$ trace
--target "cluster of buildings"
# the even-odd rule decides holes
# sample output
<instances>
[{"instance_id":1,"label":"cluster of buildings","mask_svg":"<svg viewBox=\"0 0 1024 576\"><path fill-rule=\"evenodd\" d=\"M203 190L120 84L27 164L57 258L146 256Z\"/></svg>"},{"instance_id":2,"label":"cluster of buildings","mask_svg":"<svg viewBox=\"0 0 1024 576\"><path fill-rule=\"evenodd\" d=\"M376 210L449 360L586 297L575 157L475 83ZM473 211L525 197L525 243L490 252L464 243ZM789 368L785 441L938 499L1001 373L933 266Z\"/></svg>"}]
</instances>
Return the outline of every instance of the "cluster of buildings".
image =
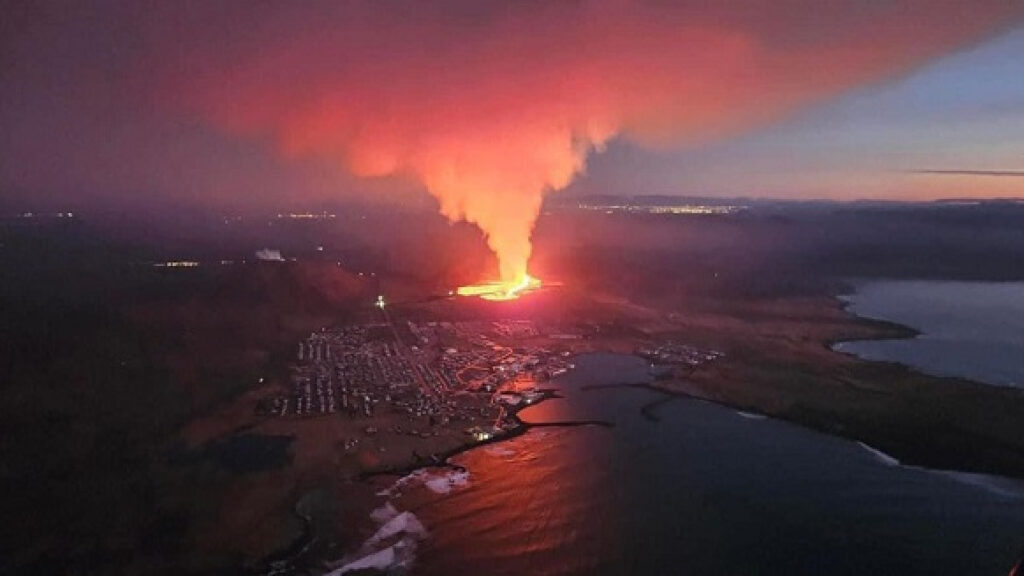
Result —
<instances>
[{"instance_id":1,"label":"cluster of buildings","mask_svg":"<svg viewBox=\"0 0 1024 576\"><path fill-rule=\"evenodd\" d=\"M557 353L535 341L545 334L532 320L503 320L491 322L433 322L417 325L410 323L410 331L416 335L424 346L436 345L442 351L437 361L443 372L455 376L459 386L469 390L492 392L511 382L520 380L537 381L559 376L572 368L567 352Z\"/></svg>"},{"instance_id":2,"label":"cluster of buildings","mask_svg":"<svg viewBox=\"0 0 1024 576\"><path fill-rule=\"evenodd\" d=\"M352 326L312 334L298 345L297 361L291 368L290 393L272 399L269 408L271 414L282 416L294 415L303 416L330 414L337 412L370 417L382 401L387 402L400 391L413 388L415 380L414 368L397 349L394 343L372 340L373 332L386 333L384 324L363 326Z\"/></svg>"},{"instance_id":3,"label":"cluster of buildings","mask_svg":"<svg viewBox=\"0 0 1024 576\"><path fill-rule=\"evenodd\" d=\"M669 341L656 346L642 347L635 350L636 354L649 360L654 364L683 365L694 367L713 361L724 356L722 351L700 349L691 345Z\"/></svg>"},{"instance_id":4,"label":"cluster of buildings","mask_svg":"<svg viewBox=\"0 0 1024 576\"><path fill-rule=\"evenodd\" d=\"M266 399L260 407L272 416L306 417L336 414L357 418L369 418L381 413L406 415L411 423L400 428L394 424L392 432L424 436L435 426L456 423L473 426L467 431L484 440L507 423L502 421L506 410L516 405L512 401L529 403L540 397L537 392L529 390L503 395L497 393L513 383L527 383L562 374L573 366L568 362L568 352L556 353L536 344L507 341L536 338L541 332L531 321L506 321L502 322L409 322L399 325L389 323L354 325L313 333L298 345L295 362L292 366L287 393ZM376 427L369 425L367 434L377 432Z\"/></svg>"}]
</instances>

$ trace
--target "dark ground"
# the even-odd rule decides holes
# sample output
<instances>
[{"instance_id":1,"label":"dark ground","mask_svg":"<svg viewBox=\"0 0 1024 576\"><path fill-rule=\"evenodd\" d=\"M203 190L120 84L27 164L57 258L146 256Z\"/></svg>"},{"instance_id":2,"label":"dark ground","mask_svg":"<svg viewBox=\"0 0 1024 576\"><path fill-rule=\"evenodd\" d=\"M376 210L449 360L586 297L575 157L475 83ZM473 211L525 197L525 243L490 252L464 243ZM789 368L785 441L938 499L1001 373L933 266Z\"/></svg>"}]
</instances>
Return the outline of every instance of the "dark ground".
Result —
<instances>
[{"instance_id":1,"label":"dark ground","mask_svg":"<svg viewBox=\"0 0 1024 576\"><path fill-rule=\"evenodd\" d=\"M248 561L233 552L189 540L197 508L176 505L191 493L213 502L240 477L279 462L272 446L264 459L244 445L237 454L180 461L180 431L189 422L231 402L261 378L282 373L298 339L308 331L355 316L381 290L397 301L410 301L483 276L490 263L478 234L468 226L451 227L431 215L344 208L333 221L293 223L264 218L175 220L83 215L74 219L6 219L0 222L0 508L4 518L0 572L63 573L231 572ZM1001 392L981 391L971 383L946 380L934 402L919 402L922 394L934 394L934 380L898 367L834 358L823 342L867 329L845 316L830 298L851 278L889 277L1024 280L1024 204L998 203L975 205L828 204L760 205L732 216L655 216L584 213L557 206L537 224L534 274L578 289L620 296L647 307L689 315L682 324L690 335L729 348L730 362L691 380L696 393L837 432L870 439L872 444L951 467L982 469L992 461L1018 462L1004 469L1024 475L1024 403ZM254 251L266 247L279 248L296 262L253 262ZM205 264L195 269L153 268L153 261L196 258ZM931 436L947 449L921 450L919 438ZM753 379L763 383L758 389L743 385ZM902 423L878 428L877 421Z\"/></svg>"}]
</instances>

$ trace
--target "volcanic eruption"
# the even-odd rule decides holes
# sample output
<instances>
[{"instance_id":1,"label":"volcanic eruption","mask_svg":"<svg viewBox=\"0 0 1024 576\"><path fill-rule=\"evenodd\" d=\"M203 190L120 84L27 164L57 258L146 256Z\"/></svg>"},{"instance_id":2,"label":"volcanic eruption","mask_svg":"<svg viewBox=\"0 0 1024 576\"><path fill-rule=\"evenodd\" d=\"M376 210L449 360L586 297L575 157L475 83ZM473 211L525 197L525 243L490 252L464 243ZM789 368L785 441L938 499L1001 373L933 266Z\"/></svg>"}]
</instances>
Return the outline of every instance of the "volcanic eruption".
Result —
<instances>
[{"instance_id":1,"label":"volcanic eruption","mask_svg":"<svg viewBox=\"0 0 1024 576\"><path fill-rule=\"evenodd\" d=\"M854 87L887 79L985 34L1023 11L1013 2L979 1L966 10L961 3L932 0L903 1L830 3L830 10L818 10L819 2L675 3L618 2L424 3L329 2L308 10L273 3L252 5L243 24L236 25L214 10L167 32L164 41L196 36L192 27L215 32L216 44L234 46L231 51L213 52L200 40L194 53L172 44L173 67L165 91L230 133L272 140L287 158L315 156L340 163L357 176L402 178L426 189L447 219L475 223L498 260L497 281L459 289L460 294L508 300L540 284L528 274L532 234L545 194L565 188L585 169L587 155L619 137L644 146L689 146L753 128Z\"/></svg>"},{"instance_id":2,"label":"volcanic eruption","mask_svg":"<svg viewBox=\"0 0 1024 576\"><path fill-rule=\"evenodd\" d=\"M521 280L511 282L497 281L459 287L457 293L461 296L478 296L484 299L497 301L514 299L530 291L538 289L542 286L541 281L524 273Z\"/></svg>"}]
</instances>

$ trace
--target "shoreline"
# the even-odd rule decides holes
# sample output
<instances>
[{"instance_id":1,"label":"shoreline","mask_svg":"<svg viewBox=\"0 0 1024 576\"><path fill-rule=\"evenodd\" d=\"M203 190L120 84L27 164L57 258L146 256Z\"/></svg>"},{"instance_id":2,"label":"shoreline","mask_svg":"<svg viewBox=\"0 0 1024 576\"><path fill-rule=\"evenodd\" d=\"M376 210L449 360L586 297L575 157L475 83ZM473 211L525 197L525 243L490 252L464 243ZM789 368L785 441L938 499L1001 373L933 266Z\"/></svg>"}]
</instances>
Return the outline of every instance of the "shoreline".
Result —
<instances>
[{"instance_id":1,"label":"shoreline","mask_svg":"<svg viewBox=\"0 0 1024 576\"><path fill-rule=\"evenodd\" d=\"M786 422L814 432L824 433L834 437L847 439L874 457L883 466L891 466L918 470L924 473L945 477L956 483L972 486L980 490L1003 497L1017 499L1024 498L1024 483L1016 479L1004 477L993 477L961 471L917 466L894 457L878 448L862 441L811 428L800 423L784 419ZM743 417L758 419L774 417L759 413L745 413L732 406L684 393L669 391L648 382L626 382L619 384L585 385L578 388L582 392L638 388L656 392L661 396L639 407L640 413L646 418L657 421L658 417L651 418L647 412L652 408L681 397L717 405L727 409ZM479 445L493 444L522 435L524 431L495 438ZM468 467L451 463L446 460L443 465L461 471L469 471ZM439 496L431 496L438 501L442 500L447 491L439 491L431 487L430 490ZM559 425L563 423L553 422L551 423L535 423L527 426ZM410 473L430 467L415 468ZM460 482L452 486L464 486ZM551 397L566 397L559 395L553 395ZM390 499L386 505L391 505Z\"/></svg>"},{"instance_id":2,"label":"shoreline","mask_svg":"<svg viewBox=\"0 0 1024 576\"><path fill-rule=\"evenodd\" d=\"M459 470L465 470L461 466L448 462L451 458L474 449L502 442L523 435L533 428L550 427L564 427L595 426L612 428L615 424L601 420L562 421L544 422L529 422L521 420L518 415L523 409L537 405L550 399L559 398L565 398L552 389L545 388L536 390L543 395L534 403L527 405L520 404L509 409L506 417L515 422L515 426L510 429L497 433L485 440L474 440L432 456L430 462L415 462L406 466L401 466L367 470L359 473L356 477L357 480L365 480L380 476L404 476L425 468L437 467L441 468L450 467Z\"/></svg>"},{"instance_id":3,"label":"shoreline","mask_svg":"<svg viewBox=\"0 0 1024 576\"><path fill-rule=\"evenodd\" d=\"M918 457L919 453L909 452L893 453L886 449L880 448L864 437L844 434L832 428L814 426L806 421L782 417L751 408L725 402L693 392L661 385L656 380L648 383L643 382L601 385L583 385L581 391L620 389L643 389L663 395L639 407L642 416L651 422L658 422L661 418L652 412L659 407L677 398L684 398L701 402L706 402L734 411L738 416L754 419L775 419L819 433L853 442L876 457L879 461L887 465L911 468L951 477L987 477L996 483L1019 483L1024 487L1024 476L960 467L933 466ZM991 488L982 481L977 481L976 485L1003 495L1008 494L1007 489ZM890 363L927 376L932 376L920 372L911 367L898 363ZM984 383L968 380L972 384L981 387L990 386ZM1014 497L1024 497L1024 493L1013 492ZM861 362L878 362L856 358Z\"/></svg>"},{"instance_id":4,"label":"shoreline","mask_svg":"<svg viewBox=\"0 0 1024 576\"><path fill-rule=\"evenodd\" d=\"M838 346L842 344L865 342L880 342L902 340L913 340L930 334L922 328L918 328L904 324L894 320L859 314L850 309L854 292L845 292L834 297L840 302L840 309L863 322L873 323L899 331L895 335L875 338L867 337L834 339L826 341L826 346L832 351L863 361L881 363L893 363L903 366L920 374L936 378L948 378L960 380L983 386L1024 391L1024 384L988 381L984 381L970 375L959 375L912 365L899 360L873 359L861 355L856 352L839 349ZM1006 284L1019 284L1019 281L1007 281ZM888 281L883 279L879 282Z\"/></svg>"},{"instance_id":5,"label":"shoreline","mask_svg":"<svg viewBox=\"0 0 1024 576\"><path fill-rule=\"evenodd\" d=\"M396 466L365 470L355 475L352 480L356 482L365 483L377 477L393 476L400 479L423 470L434 468L448 469L457 472L467 472L466 468L458 464L452 463L451 459L466 452L507 441L523 435L533 428L558 427L585 427L592 426L614 428L614 423L600 420L559 421L533 423L521 420L518 414L526 408L538 405L547 400L564 397L551 388L536 389L542 396L531 404L520 403L509 409L506 417L515 423L514 426L485 440L470 440L463 444L431 456L428 461L422 458L406 465ZM257 563L260 567L255 573L264 574L291 573L317 537L311 518L299 512L297 502L293 512L303 523L303 530L299 537L265 556ZM319 564L337 563L340 559L319 558ZM369 519L365 518L359 521L364 523Z\"/></svg>"},{"instance_id":6,"label":"shoreline","mask_svg":"<svg viewBox=\"0 0 1024 576\"><path fill-rule=\"evenodd\" d=\"M425 468L437 467L441 468L448 467L463 471L463 467L449 463L451 458L475 448L493 444L525 434L528 429L526 423L519 419L518 414L524 407L520 405L508 410L507 418L515 422L515 426L484 440L471 440L461 445L431 456L431 462L415 461L407 465L365 470L356 475L356 479L361 481L380 476L404 476ZM563 398L552 389L538 389L542 395L537 404L552 398Z\"/></svg>"},{"instance_id":7,"label":"shoreline","mask_svg":"<svg viewBox=\"0 0 1024 576\"><path fill-rule=\"evenodd\" d=\"M664 395L643 406L640 413L654 423L661 419L653 412L661 405L679 396L708 402L748 415L781 420L810 430L851 441L893 460L901 466L915 467L941 474L983 474L1016 480L1024 478L1021 451L1014 445L999 445L997 440L977 431L953 428L944 435L927 435L919 433L913 424L889 423L875 414L859 414L855 402L844 406L842 400L836 400L835 413L809 407L801 411L787 410L756 402L744 402L742 398L729 399L727 387L721 385L717 396L690 376L708 376L697 369L668 380L607 385L583 385L584 390L632 387L643 388ZM986 398L1000 395L992 386L964 378L934 376L900 363L871 361L832 348L839 342L914 338L922 333L914 328L886 320L858 316L849 310L850 303L834 293L827 298L829 307L839 310L847 319L839 328L849 333L816 338L816 347L846 360L821 365L828 371L816 376L831 381L843 382L843 366L865 369L870 380L891 387L904 380L939 385L946 392L982 391ZM521 403L508 409L507 417L516 425L484 440L470 439L445 451L399 465L363 470L351 479L363 484L374 478L389 476L403 477L421 470L439 468L465 472L467 468L451 462L452 458L469 451L515 438L535 427L566 426L613 426L604 421L577 421L532 423L521 420L519 413L529 405ZM860 393L877 393L883 405L901 403L900 390L859 388L850 385ZM297 559L317 536L311 529L305 542L293 541L282 550L298 550ZM337 562L341 556L305 561L306 568ZM563 398L556 390L548 388L537 390L544 394L535 404L554 398ZM635 354L618 350L605 350L598 343L576 353L601 352ZM371 519L365 515L350 518L356 524L371 526ZM358 548L359 541L348 541L342 548L350 552ZM950 437L961 440L951 451L945 444ZM740 366L755 364L753 360L740 358ZM769 379L762 382L770 389L773 381Z\"/></svg>"},{"instance_id":8,"label":"shoreline","mask_svg":"<svg viewBox=\"0 0 1024 576\"><path fill-rule=\"evenodd\" d=\"M952 455L946 446L928 436L923 440L904 433L862 433L868 429L864 424L852 429L837 418L826 421L810 410L802 414L776 412L759 405L733 401L712 395L693 383L679 377L669 380L635 385L667 394L705 401L738 411L781 420L819 432L870 446L905 465L940 472L990 475L1024 481L1024 449L1019 446L1002 446L994 438L982 438L980 434L971 430L952 430L963 442L980 441L989 452L985 454L970 450L968 446L958 447ZM917 329L889 320L860 316L848 309L851 303L839 294L831 294L830 299L838 309L865 328L881 330L880 334L824 338L818 343L828 352L840 355L859 366L867 366L882 373L880 379L892 381L902 378L915 378L962 389L987 396L1009 396L1024 398L1024 389L994 385L963 377L932 374L897 361L868 360L853 353L836 350L833 346L842 342L898 340L912 339L924 334ZM892 403L900 400L892 397Z\"/></svg>"},{"instance_id":9,"label":"shoreline","mask_svg":"<svg viewBox=\"0 0 1024 576\"><path fill-rule=\"evenodd\" d=\"M820 433L854 442L890 465L918 468L932 473L954 476L961 474L971 476L979 474L992 475L998 480L1021 481L1020 477L965 468L936 467L928 464L927 459L917 458L915 453L902 451L894 452L868 438L840 433L833 428L815 426L811 422L782 417L763 412L755 408L738 406L694 393L659 385L655 382L636 382L619 384L583 386L583 391L635 388L645 389L663 395L640 407L643 418L656 422L661 419L650 411L663 404L678 398L684 398L711 403L752 417L778 419ZM374 478L392 476L400 479L423 470L434 468L447 469L458 472L468 472L464 466L451 462L452 458L475 449L497 444L523 435L533 428L575 426L591 426L614 427L612 423L598 420L530 423L522 420L518 413L530 405L522 404L509 412L508 417L516 422L516 426L487 440L473 441L446 451L430 461L418 461L405 466L368 470L357 475L354 481L365 482ZM317 537L307 517L306 526L302 538L289 544L286 551L296 550L295 558L301 555ZM552 389L542 389L543 397L532 405L554 398L565 398ZM292 559L281 558L279 550L275 562L289 564ZM334 559L320 559L319 564L339 562L342 556ZM369 525L371 521L368 517L359 520Z\"/></svg>"}]
</instances>

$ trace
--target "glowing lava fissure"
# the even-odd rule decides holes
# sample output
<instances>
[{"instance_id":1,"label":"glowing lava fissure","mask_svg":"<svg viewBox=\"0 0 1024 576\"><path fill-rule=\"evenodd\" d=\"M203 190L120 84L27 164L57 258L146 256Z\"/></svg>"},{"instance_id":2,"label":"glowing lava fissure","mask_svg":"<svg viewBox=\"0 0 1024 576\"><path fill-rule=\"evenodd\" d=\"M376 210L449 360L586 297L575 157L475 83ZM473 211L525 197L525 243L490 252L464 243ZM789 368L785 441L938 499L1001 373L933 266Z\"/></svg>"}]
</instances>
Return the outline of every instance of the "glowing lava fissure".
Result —
<instances>
[{"instance_id":1,"label":"glowing lava fissure","mask_svg":"<svg viewBox=\"0 0 1024 576\"><path fill-rule=\"evenodd\" d=\"M516 299L529 292L539 289L542 285L541 281L527 274L523 274L519 281L510 282L495 281L472 285L462 286L457 289L457 294L461 296L474 296L493 301L504 301Z\"/></svg>"}]
</instances>

